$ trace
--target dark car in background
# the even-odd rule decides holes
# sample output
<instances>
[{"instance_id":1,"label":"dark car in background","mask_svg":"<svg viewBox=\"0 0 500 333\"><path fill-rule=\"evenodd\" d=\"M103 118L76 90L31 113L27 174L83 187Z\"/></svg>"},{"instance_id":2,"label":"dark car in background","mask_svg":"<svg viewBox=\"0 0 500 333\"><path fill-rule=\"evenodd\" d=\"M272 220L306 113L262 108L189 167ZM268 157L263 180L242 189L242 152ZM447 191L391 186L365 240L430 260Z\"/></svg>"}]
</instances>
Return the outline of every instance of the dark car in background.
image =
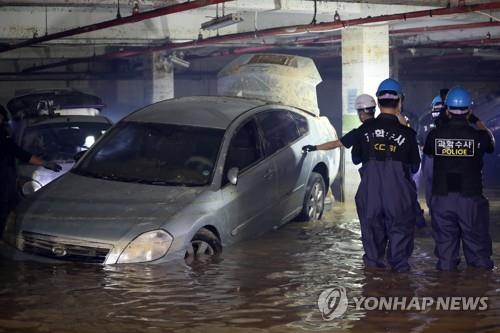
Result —
<instances>
[{"instance_id":1,"label":"dark car in background","mask_svg":"<svg viewBox=\"0 0 500 333\"><path fill-rule=\"evenodd\" d=\"M47 160L54 160L63 167L62 173L54 173L41 167L24 164L19 165L18 172L18 188L23 197L33 193L70 170L74 163L74 156L89 149L113 124L106 118L99 114L105 106L100 97L74 90L67 90L54 90L32 91L14 98L8 102L7 106L12 118L12 125L17 143L26 150L35 155L40 156Z\"/></svg>"}]
</instances>

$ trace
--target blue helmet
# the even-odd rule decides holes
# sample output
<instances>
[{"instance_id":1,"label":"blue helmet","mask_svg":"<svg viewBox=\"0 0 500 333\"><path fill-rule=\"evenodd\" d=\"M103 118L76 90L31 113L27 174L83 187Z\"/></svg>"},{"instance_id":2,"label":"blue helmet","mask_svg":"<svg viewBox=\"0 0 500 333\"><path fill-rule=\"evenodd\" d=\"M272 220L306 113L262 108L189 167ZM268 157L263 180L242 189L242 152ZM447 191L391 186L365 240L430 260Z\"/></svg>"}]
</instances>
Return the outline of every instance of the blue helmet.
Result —
<instances>
[{"instance_id":1,"label":"blue helmet","mask_svg":"<svg viewBox=\"0 0 500 333\"><path fill-rule=\"evenodd\" d=\"M391 99L390 96L387 96L386 92L395 92L398 96L402 97L403 95L403 91L400 83L397 81L389 78L381 82L377 90L376 96L380 99L381 96L383 100L384 98L385 97Z\"/></svg>"},{"instance_id":2,"label":"blue helmet","mask_svg":"<svg viewBox=\"0 0 500 333\"><path fill-rule=\"evenodd\" d=\"M439 105L443 105L443 101L440 95L438 95L433 98L435 99L433 99L431 104L431 108L435 108L434 107Z\"/></svg>"},{"instance_id":3,"label":"blue helmet","mask_svg":"<svg viewBox=\"0 0 500 333\"><path fill-rule=\"evenodd\" d=\"M432 101L431 105L431 109L432 117L435 118L439 117L440 112L445 108L443 101L440 95L437 95Z\"/></svg>"},{"instance_id":4,"label":"blue helmet","mask_svg":"<svg viewBox=\"0 0 500 333\"><path fill-rule=\"evenodd\" d=\"M470 94L467 90L460 86L456 86L449 91L446 98L445 103L450 109L468 109L472 104L472 98Z\"/></svg>"}]
</instances>

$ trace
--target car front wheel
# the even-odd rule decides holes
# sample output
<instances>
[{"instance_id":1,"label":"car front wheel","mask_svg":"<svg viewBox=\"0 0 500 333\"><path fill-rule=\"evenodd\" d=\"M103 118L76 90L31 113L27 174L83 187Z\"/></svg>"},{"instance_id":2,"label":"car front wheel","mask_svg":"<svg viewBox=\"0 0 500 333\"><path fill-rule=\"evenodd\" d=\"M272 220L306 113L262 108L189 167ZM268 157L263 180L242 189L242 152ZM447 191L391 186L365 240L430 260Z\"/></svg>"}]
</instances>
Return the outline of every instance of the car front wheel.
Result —
<instances>
[{"instance_id":1,"label":"car front wheel","mask_svg":"<svg viewBox=\"0 0 500 333\"><path fill-rule=\"evenodd\" d=\"M220 241L216 235L211 231L205 228L201 228L195 235L188 246L187 251L186 249L185 259L188 264L191 264L195 262L204 262L209 261L218 257L222 252L222 246Z\"/></svg>"},{"instance_id":2,"label":"car front wheel","mask_svg":"<svg viewBox=\"0 0 500 333\"><path fill-rule=\"evenodd\" d=\"M305 221L320 220L323 214L325 205L326 189L323 178L319 173L312 172L306 190L306 192L303 204L303 209L300 215L300 220Z\"/></svg>"}]
</instances>

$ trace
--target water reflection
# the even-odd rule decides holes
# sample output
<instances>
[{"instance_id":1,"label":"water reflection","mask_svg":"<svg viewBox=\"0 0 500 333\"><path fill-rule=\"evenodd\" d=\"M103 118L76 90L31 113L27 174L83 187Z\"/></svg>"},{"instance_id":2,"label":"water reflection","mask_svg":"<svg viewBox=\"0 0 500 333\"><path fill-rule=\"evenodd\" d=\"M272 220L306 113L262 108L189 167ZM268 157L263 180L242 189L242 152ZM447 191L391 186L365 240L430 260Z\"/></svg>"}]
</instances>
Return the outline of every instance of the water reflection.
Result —
<instances>
[{"instance_id":1,"label":"water reflection","mask_svg":"<svg viewBox=\"0 0 500 333\"><path fill-rule=\"evenodd\" d=\"M407 274L396 274L384 271L365 271L362 262L362 252L358 223L351 208L337 207L328 217L327 222L308 224L293 224L255 241L248 241L226 249L219 262L190 267L181 262L161 266L139 265L105 267L67 264L53 265L0 261L0 331L53 332L170 332L291 332L296 331L375 332L498 332L500 328L500 278L498 271L486 272L467 270L457 273L437 273L434 268L435 260L432 253L432 241L427 235L428 231L420 232L412 261L413 271ZM407 311L375 311L357 310L350 307L344 317L328 322L323 320L317 308L317 297L325 288L341 284L347 289L349 297L372 296L489 296L489 309L483 312ZM495 242L496 263L500 262L500 244ZM498 220L498 213L491 221Z\"/></svg>"}]
</instances>

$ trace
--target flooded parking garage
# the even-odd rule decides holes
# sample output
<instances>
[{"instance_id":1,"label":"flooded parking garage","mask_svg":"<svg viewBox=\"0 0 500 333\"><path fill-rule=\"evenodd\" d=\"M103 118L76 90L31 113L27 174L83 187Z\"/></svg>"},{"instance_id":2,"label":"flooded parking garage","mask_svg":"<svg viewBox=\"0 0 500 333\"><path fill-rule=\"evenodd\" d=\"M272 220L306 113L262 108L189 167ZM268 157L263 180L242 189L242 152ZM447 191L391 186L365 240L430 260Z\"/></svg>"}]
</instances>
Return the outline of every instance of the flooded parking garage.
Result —
<instances>
[{"instance_id":1,"label":"flooded parking garage","mask_svg":"<svg viewBox=\"0 0 500 333\"><path fill-rule=\"evenodd\" d=\"M467 268L455 273L436 272L433 243L428 226L417 233L411 273L398 274L380 270L364 270L359 225L353 207L337 204L324 220L306 224L294 223L267 234L263 238L243 242L227 248L217 262L186 266L183 261L162 265L101 266L66 264L51 265L29 262L15 262L2 259L0 281L0 328L2 332L272 332L301 332L305 331L350 332L499 332L500 296L499 291L500 275L496 267L491 273ZM357 310L351 298L380 296L409 297L489 297L487 310L467 311L447 311L435 309L402 311ZM317 303L321 291L336 286L344 286L350 299L348 309L342 317L329 321L323 319ZM500 225L492 224L495 262L500 262ZM492 200L492 220L497 222L500 217L499 191L488 194Z\"/></svg>"},{"instance_id":2,"label":"flooded parking garage","mask_svg":"<svg viewBox=\"0 0 500 333\"><path fill-rule=\"evenodd\" d=\"M492 138L500 141L500 1L472 0L322 0L98 0L0 0L0 332L430 332L500 332L500 176L500 147L493 147ZM437 253L442 257L441 267L453 269L453 247L443 239L450 235L464 244L458 273L437 271ZM410 272L405 272L414 222L420 223L420 209L412 209L418 192L428 226L416 229ZM434 204L435 229L440 227L440 245L436 253L427 208L432 186L441 201ZM387 253L386 264L399 272L375 267L380 244ZM480 194L481 176L490 202L490 224L486 223L486 205ZM471 267L490 267L488 226L492 237L495 266L491 271ZM423 160L416 176L410 177L417 167L418 154ZM355 208L355 193L361 185L361 198ZM333 198L333 210L323 211ZM430 155L438 162L432 168Z\"/></svg>"}]
</instances>

